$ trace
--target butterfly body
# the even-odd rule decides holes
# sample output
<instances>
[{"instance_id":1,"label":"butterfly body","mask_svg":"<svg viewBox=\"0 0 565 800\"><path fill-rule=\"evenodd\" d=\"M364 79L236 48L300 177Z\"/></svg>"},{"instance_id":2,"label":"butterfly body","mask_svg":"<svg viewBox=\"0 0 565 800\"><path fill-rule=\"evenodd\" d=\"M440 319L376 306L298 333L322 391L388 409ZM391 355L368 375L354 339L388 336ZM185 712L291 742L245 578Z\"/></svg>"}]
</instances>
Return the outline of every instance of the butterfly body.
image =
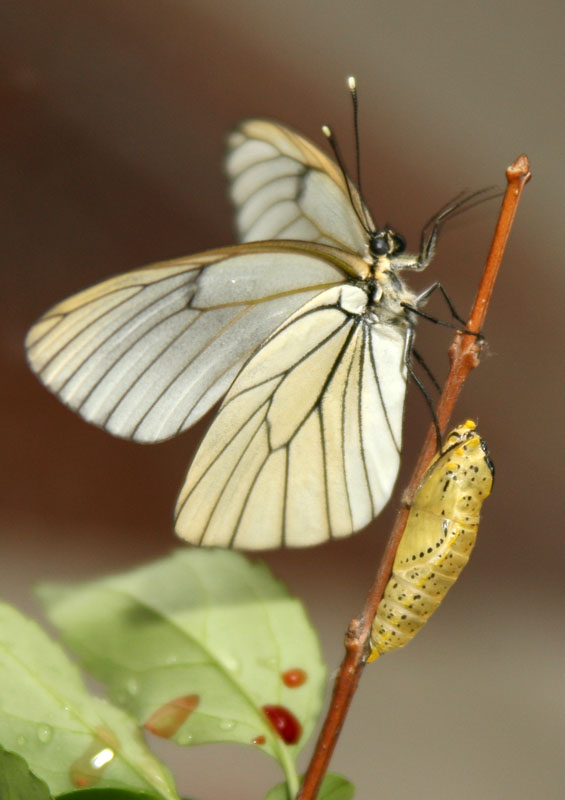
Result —
<instances>
[{"instance_id":1,"label":"butterfly body","mask_svg":"<svg viewBox=\"0 0 565 800\"><path fill-rule=\"evenodd\" d=\"M305 546L348 535L367 525L388 501L398 472L407 373L415 322L413 311L428 295L416 295L403 284L399 271L424 269L433 255L439 222L454 207L452 203L437 216L417 255L404 254L404 240L388 227L378 229L355 186L332 160L305 138L274 122L248 119L230 135L226 162L240 244L154 265L111 278L56 305L31 328L25 341L30 365L44 384L72 409L112 434L142 442L163 441L189 428L225 394L224 401L196 455L177 502L176 533L194 544L262 549L281 546Z\"/></svg>"}]
</instances>

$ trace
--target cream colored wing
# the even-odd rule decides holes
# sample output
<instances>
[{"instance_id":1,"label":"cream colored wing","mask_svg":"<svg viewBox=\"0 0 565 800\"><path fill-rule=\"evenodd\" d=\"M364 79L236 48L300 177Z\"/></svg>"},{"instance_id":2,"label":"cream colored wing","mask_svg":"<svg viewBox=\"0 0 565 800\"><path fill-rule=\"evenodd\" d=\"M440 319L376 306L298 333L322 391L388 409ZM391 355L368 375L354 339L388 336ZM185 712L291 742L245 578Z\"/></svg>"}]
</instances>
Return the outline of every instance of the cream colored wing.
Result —
<instances>
[{"instance_id":1,"label":"cream colored wing","mask_svg":"<svg viewBox=\"0 0 565 800\"><path fill-rule=\"evenodd\" d=\"M238 375L199 449L177 501L176 532L193 544L251 549L309 546L351 534L368 524L388 501L398 472L406 378L404 329L379 323L367 313L368 293L359 286L347 285L328 289L302 306L263 344Z\"/></svg>"},{"instance_id":2,"label":"cream colored wing","mask_svg":"<svg viewBox=\"0 0 565 800\"><path fill-rule=\"evenodd\" d=\"M230 181L230 192L236 211L236 222L239 239L244 242L267 239L291 239L318 242L343 248L363 256L367 254L368 236L365 227L375 228L374 224L354 185L349 182L350 198L344 176L338 166L311 142L282 125L261 119L250 119L241 123L229 136L226 168Z\"/></svg>"},{"instance_id":3,"label":"cream colored wing","mask_svg":"<svg viewBox=\"0 0 565 800\"><path fill-rule=\"evenodd\" d=\"M246 359L281 323L307 301L331 285L338 284L367 266L357 258L320 246L275 242L226 248L143 268L111 278L62 302L46 313L29 331L26 342L29 363L42 382L65 403L89 421L118 436L145 442L161 441L175 435L192 425L224 394Z\"/></svg>"},{"instance_id":4,"label":"cream colored wing","mask_svg":"<svg viewBox=\"0 0 565 800\"><path fill-rule=\"evenodd\" d=\"M372 626L370 660L407 644L437 608L466 565L475 543L482 504L491 492L494 471L484 442L475 431L474 422L468 421L450 434L443 452L432 464L426 473L414 500L403 536L396 554L391 577L387 585Z\"/></svg>"}]
</instances>

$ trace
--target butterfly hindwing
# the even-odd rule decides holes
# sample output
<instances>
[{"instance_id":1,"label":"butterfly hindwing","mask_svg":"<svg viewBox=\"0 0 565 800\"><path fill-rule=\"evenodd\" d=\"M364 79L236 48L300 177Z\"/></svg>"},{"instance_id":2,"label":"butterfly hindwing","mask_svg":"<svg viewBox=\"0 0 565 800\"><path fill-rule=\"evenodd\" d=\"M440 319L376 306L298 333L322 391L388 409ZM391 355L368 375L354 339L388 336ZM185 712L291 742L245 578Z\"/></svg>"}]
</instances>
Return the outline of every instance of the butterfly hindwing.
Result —
<instances>
[{"instance_id":1,"label":"butterfly hindwing","mask_svg":"<svg viewBox=\"0 0 565 800\"><path fill-rule=\"evenodd\" d=\"M404 331L379 323L367 316L367 294L363 288L347 285L329 289L307 302L282 325L246 364L231 388L198 451L177 502L176 533L196 544L261 549L283 546L306 546L352 534L373 519L390 497L398 469L406 376Z\"/></svg>"}]
</instances>

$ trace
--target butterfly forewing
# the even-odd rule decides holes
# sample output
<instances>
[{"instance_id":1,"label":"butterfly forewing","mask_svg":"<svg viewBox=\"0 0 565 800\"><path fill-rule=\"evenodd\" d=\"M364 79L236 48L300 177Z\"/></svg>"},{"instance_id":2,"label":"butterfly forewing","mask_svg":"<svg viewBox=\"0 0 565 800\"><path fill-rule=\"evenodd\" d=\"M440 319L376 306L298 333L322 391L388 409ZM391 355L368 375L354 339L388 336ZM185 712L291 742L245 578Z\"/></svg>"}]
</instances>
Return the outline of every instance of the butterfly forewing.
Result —
<instances>
[{"instance_id":1,"label":"butterfly forewing","mask_svg":"<svg viewBox=\"0 0 565 800\"><path fill-rule=\"evenodd\" d=\"M243 121L229 138L226 168L231 184L231 195L236 211L236 220L239 239L244 242L262 239L293 239L324 243L364 255L367 251L368 234L359 220L360 215L372 229L374 224L354 185L350 183L349 190L356 209L351 203L344 177L336 164L305 138L278 124L259 119Z\"/></svg>"},{"instance_id":2,"label":"butterfly forewing","mask_svg":"<svg viewBox=\"0 0 565 800\"><path fill-rule=\"evenodd\" d=\"M320 247L312 252L298 245L281 249L280 243L263 243L219 250L126 273L88 289L54 307L30 330L26 342L29 362L42 381L68 405L87 419L116 435L148 442L170 438L193 424L223 395L246 359L290 314L329 285L345 281L351 265Z\"/></svg>"},{"instance_id":3,"label":"butterfly forewing","mask_svg":"<svg viewBox=\"0 0 565 800\"><path fill-rule=\"evenodd\" d=\"M369 523L390 497L399 465L402 412L406 382L405 330L379 324L368 312L368 296L364 288L348 285L329 289L300 307L267 341L247 363L232 386L197 453L177 502L176 527L178 534L192 542L209 546L233 546L248 549L310 545L349 535ZM382 358L381 328L387 331L387 354ZM378 459L368 455L372 448L379 453Z\"/></svg>"}]
</instances>

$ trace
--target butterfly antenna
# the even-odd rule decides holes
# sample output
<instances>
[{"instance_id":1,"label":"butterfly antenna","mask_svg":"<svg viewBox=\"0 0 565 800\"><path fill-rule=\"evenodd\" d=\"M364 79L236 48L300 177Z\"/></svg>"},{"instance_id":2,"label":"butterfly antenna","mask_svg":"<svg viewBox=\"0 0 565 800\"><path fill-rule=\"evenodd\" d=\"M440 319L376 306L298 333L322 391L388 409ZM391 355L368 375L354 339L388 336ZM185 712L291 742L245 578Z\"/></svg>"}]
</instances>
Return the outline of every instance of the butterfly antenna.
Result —
<instances>
[{"instance_id":1,"label":"butterfly antenna","mask_svg":"<svg viewBox=\"0 0 565 800\"><path fill-rule=\"evenodd\" d=\"M369 236L372 232L368 225L359 212L351 191L350 181L347 175L338 145L334 134L328 125L322 125L322 132L327 138L345 183L348 197L355 214L364 230L365 230ZM362 201L360 206L363 206Z\"/></svg>"},{"instance_id":2,"label":"butterfly antenna","mask_svg":"<svg viewBox=\"0 0 565 800\"><path fill-rule=\"evenodd\" d=\"M358 118L358 99L356 81L355 76L350 76L347 81L350 94L352 99L355 149L356 163L356 174L357 186L361 202L361 208L365 223L365 227L368 231L370 228L366 213L366 206L364 200L361 182L360 147L360 140Z\"/></svg>"}]
</instances>

